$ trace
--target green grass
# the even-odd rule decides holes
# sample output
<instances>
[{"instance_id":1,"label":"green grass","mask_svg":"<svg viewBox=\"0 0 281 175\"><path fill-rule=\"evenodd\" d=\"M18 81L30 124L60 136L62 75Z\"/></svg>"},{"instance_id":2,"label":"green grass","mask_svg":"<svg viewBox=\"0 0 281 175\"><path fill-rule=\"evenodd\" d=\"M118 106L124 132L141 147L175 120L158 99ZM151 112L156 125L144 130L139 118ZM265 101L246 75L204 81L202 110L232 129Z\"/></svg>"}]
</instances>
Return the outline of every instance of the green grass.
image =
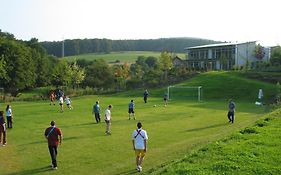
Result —
<instances>
[{"instance_id":1,"label":"green grass","mask_svg":"<svg viewBox=\"0 0 281 175\"><path fill-rule=\"evenodd\" d=\"M280 127L281 123L281 109L279 109L268 115L267 115L258 121L255 126L249 127L239 132L237 132L226 139L214 142L188 155L184 158L172 164L151 173L152 174L201 174L274 174L281 174L281 162L280 155L281 157L280 145L281 139L280 135L281 129Z\"/></svg>"},{"instance_id":2,"label":"green grass","mask_svg":"<svg viewBox=\"0 0 281 175\"><path fill-rule=\"evenodd\" d=\"M205 98L202 102L183 100L172 100L167 107L163 107L163 101L162 97L165 89L161 89L149 90L151 95L148 100L148 104L143 104L142 94L143 90L131 91L113 95L101 96L83 96L72 99L74 110L65 110L64 114L59 112L58 105L54 106L50 106L48 101L28 102L13 102L12 107L14 114L14 128L8 131L8 146L0 148L0 153L1 157L6 157L0 159L0 170L1 174L14 174L16 175L31 174L130 174L135 173L135 162L134 154L131 143L131 133L136 127L136 122L142 120L144 128L147 130L149 139L147 157L143 165L144 173L149 173L155 168L169 163L174 160L180 159L185 154L187 154L209 143L226 137L246 127L253 125L265 112L263 107L255 106L253 101L249 98L239 100L235 100L237 108L235 124L228 124L226 115L228 101L221 98L216 99L210 98ZM49 168L50 160L46 141L43 135L45 128L48 127L51 120L56 120L57 126L61 128L64 135L64 139L63 143L59 148L58 163L59 169L52 173ZM112 115L112 135L107 137L104 133L105 129L105 123L95 124L91 111L92 105L98 99L102 108L102 115L106 105L113 104ZM196 84L194 82L207 83L214 80L213 89L219 76L228 84L228 79L223 76L235 77L242 82L238 85L248 87L247 81L228 73L212 73L201 75L202 81L199 76L184 83L187 84ZM136 106L136 112L137 120L128 120L127 106L131 99L134 99ZM251 85L256 88L264 84L256 82ZM247 93L247 91L238 92L234 89L232 94ZM227 91L221 91L221 94L214 92L220 96ZM1 104L3 110L6 104ZM204 76L210 76L213 78L207 78ZM157 107L152 106L157 103Z\"/></svg>"},{"instance_id":3,"label":"green grass","mask_svg":"<svg viewBox=\"0 0 281 175\"><path fill-rule=\"evenodd\" d=\"M115 63L116 60L118 60L122 63L124 63L126 62L130 64L135 62L139 56L143 56L147 57L152 56L158 58L159 58L161 53L159 52L140 51L126 51L122 52L114 52L107 54L99 54L95 53L72 56L66 57L66 59L70 60L79 59L83 59L88 61L92 61L96 59L103 59L107 61L109 63ZM185 54L176 54L182 58L185 58Z\"/></svg>"}]
</instances>

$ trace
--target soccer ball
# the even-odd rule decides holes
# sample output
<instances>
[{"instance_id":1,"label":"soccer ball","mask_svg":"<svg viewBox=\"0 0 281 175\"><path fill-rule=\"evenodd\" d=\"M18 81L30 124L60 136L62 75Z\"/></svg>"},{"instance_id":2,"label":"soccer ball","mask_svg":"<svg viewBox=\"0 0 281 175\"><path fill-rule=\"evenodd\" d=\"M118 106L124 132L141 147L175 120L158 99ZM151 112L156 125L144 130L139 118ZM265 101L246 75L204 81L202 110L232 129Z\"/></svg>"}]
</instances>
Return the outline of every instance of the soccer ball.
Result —
<instances>
[{"instance_id":1,"label":"soccer ball","mask_svg":"<svg viewBox=\"0 0 281 175\"><path fill-rule=\"evenodd\" d=\"M152 106L155 107L156 107L156 103L155 105Z\"/></svg>"}]
</instances>

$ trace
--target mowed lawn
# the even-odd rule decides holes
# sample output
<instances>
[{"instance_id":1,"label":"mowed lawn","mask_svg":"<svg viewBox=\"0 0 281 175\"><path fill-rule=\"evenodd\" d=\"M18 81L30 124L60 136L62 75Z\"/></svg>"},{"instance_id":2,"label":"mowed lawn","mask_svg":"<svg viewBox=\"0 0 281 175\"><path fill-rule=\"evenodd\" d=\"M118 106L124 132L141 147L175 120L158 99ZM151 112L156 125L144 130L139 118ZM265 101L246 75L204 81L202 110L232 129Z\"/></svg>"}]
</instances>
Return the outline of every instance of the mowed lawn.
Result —
<instances>
[{"instance_id":1,"label":"mowed lawn","mask_svg":"<svg viewBox=\"0 0 281 175\"><path fill-rule=\"evenodd\" d=\"M80 55L64 57L69 60L71 60L77 59L78 60L83 60L92 61L98 59L103 59L109 63L115 63L117 60L121 62L121 63L125 63L125 62L130 64L135 62L139 56L149 57L150 56L154 57L159 58L161 54L161 52L143 51L125 51L121 52L112 52L107 54L103 53L92 53ZM185 58L185 54L181 53L176 54L181 58Z\"/></svg>"},{"instance_id":2,"label":"mowed lawn","mask_svg":"<svg viewBox=\"0 0 281 175\"><path fill-rule=\"evenodd\" d=\"M256 106L253 103L236 101L237 110L235 124L229 124L226 116L228 101L179 101L175 100L171 101L167 107L164 107L162 97L149 97L148 104L144 104L140 93L138 97L122 95L98 96L85 96L72 99L74 110L69 110L65 108L65 112L60 113L58 104L55 106L50 106L48 101L28 102L15 102L11 103L14 116L14 129L8 130L7 137L7 147L0 147L0 174L12 174L16 175L27 174L100 174L132 174L136 173L135 166L135 158L131 141L131 135L138 121L142 121L144 129L147 130L149 139L147 156L143 165L143 171L144 173L151 169L183 157L183 155L212 141L224 138L234 132L251 125L264 113L264 108ZM46 141L44 137L44 130L48 127L51 120L55 120L62 131L64 136L64 140L58 151L58 170L54 171L50 169L50 158ZM112 114L112 136L105 136L105 123L96 124L91 112L92 106L98 98L102 109L102 119L106 107L109 103L113 105ZM135 102L137 120L128 120L127 106L132 98ZM1 109L4 109L6 104L1 104ZM158 106L153 107L154 103Z\"/></svg>"}]
</instances>

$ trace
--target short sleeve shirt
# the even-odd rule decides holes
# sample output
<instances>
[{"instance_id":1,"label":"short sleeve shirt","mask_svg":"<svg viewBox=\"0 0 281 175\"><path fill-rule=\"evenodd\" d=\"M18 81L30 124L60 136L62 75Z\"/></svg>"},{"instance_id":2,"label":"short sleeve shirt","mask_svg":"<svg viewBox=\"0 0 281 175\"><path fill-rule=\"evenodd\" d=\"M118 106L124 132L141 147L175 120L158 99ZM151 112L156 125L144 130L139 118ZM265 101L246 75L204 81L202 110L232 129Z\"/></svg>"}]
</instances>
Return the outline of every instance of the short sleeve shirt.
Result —
<instances>
[{"instance_id":1,"label":"short sleeve shirt","mask_svg":"<svg viewBox=\"0 0 281 175\"><path fill-rule=\"evenodd\" d=\"M108 120L108 122L111 118L111 111L108 109L106 109L105 112L105 120Z\"/></svg>"},{"instance_id":2,"label":"short sleeve shirt","mask_svg":"<svg viewBox=\"0 0 281 175\"><path fill-rule=\"evenodd\" d=\"M132 136L132 140L136 141L135 142L135 149L141 149L141 150L145 148L144 141L144 140L148 140L148 136L146 131L141 129L136 129L138 130L134 130Z\"/></svg>"},{"instance_id":3,"label":"short sleeve shirt","mask_svg":"<svg viewBox=\"0 0 281 175\"><path fill-rule=\"evenodd\" d=\"M63 134L61 132L61 130L60 129L55 127L54 130L53 127L50 127L45 130L45 135L46 137L49 133L48 140L48 145L53 146L57 146L59 144L59 140L58 136ZM49 132L53 129L53 131L51 133Z\"/></svg>"},{"instance_id":4,"label":"short sleeve shirt","mask_svg":"<svg viewBox=\"0 0 281 175\"><path fill-rule=\"evenodd\" d=\"M12 111L10 107L6 112L6 116L12 116Z\"/></svg>"}]
</instances>

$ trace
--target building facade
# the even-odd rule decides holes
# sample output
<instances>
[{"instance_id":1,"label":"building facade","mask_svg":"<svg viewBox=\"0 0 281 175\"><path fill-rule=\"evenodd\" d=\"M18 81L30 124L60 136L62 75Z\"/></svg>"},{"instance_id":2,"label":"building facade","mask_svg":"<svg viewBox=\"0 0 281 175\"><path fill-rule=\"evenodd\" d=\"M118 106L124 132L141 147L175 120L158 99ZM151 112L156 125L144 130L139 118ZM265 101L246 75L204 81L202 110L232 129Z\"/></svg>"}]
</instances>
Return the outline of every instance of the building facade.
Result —
<instances>
[{"instance_id":1,"label":"building facade","mask_svg":"<svg viewBox=\"0 0 281 175\"><path fill-rule=\"evenodd\" d=\"M261 45L256 45L256 42L245 42L243 43L225 43L206 45L191 47L186 48L187 52L187 57L186 61L188 66L186 67L201 70L199 69L212 70L221 70L219 69L227 70L231 69L235 67L245 66L247 63L249 66L253 66L258 63L266 61L269 61L270 53L270 49L259 46Z\"/></svg>"}]
</instances>

